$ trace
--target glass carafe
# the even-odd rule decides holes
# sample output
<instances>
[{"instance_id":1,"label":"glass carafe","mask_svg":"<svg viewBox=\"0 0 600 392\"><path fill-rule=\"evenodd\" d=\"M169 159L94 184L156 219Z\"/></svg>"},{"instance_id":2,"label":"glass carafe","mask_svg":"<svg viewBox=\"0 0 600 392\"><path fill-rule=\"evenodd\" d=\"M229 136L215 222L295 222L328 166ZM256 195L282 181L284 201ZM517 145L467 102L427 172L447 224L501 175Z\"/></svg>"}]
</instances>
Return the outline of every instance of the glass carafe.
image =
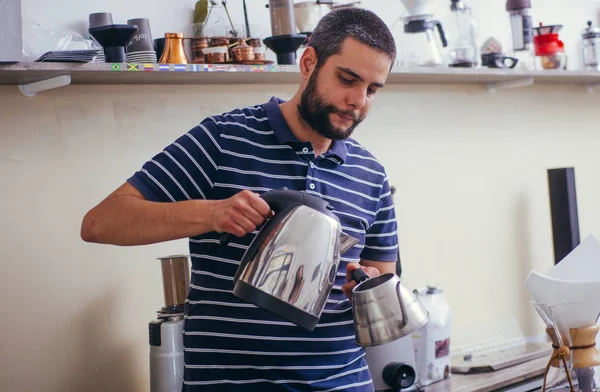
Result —
<instances>
[{"instance_id":1,"label":"glass carafe","mask_svg":"<svg viewBox=\"0 0 600 392\"><path fill-rule=\"evenodd\" d=\"M447 43L444 30L440 22L432 19L430 15L421 16L407 17L404 21L404 31L398 43L400 65L404 67L434 67L445 66L446 64L442 51L442 47L446 47ZM435 33L434 29L438 29L438 34Z\"/></svg>"},{"instance_id":2,"label":"glass carafe","mask_svg":"<svg viewBox=\"0 0 600 392\"><path fill-rule=\"evenodd\" d=\"M534 307L547 326L546 331L552 342L553 352L547 365L542 391L579 392L598 392L600 384L600 351L597 344L600 327L597 323L600 312L600 300L593 300L584 302L548 305L533 303Z\"/></svg>"},{"instance_id":3,"label":"glass carafe","mask_svg":"<svg viewBox=\"0 0 600 392\"><path fill-rule=\"evenodd\" d=\"M477 38L477 24L472 15L471 10L465 3L460 0L451 0L451 14L450 19L444 24L446 29L449 43L448 58L448 65L452 67L476 67L479 63L478 59Z\"/></svg>"}]
</instances>

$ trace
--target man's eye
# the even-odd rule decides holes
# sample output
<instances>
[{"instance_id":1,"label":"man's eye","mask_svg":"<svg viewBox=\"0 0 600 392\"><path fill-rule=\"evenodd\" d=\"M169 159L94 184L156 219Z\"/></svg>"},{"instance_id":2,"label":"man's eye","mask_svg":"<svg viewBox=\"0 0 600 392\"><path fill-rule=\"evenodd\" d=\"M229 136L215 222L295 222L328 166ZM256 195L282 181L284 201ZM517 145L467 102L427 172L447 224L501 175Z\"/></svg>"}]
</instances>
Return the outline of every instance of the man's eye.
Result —
<instances>
[{"instance_id":1,"label":"man's eye","mask_svg":"<svg viewBox=\"0 0 600 392\"><path fill-rule=\"evenodd\" d=\"M342 77L340 77L340 81L345 84L350 85L353 83L353 80Z\"/></svg>"},{"instance_id":2,"label":"man's eye","mask_svg":"<svg viewBox=\"0 0 600 392\"><path fill-rule=\"evenodd\" d=\"M377 92L377 90L375 89L368 89L367 91L369 95L376 94Z\"/></svg>"}]
</instances>

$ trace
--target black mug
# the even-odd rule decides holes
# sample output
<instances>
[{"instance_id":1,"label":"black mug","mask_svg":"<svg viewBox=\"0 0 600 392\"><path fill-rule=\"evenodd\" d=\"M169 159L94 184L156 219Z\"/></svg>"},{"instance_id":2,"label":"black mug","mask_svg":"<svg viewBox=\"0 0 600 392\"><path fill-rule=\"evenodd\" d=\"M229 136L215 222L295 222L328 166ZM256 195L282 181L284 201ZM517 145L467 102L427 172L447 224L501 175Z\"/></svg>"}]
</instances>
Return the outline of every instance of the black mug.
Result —
<instances>
[{"instance_id":1,"label":"black mug","mask_svg":"<svg viewBox=\"0 0 600 392\"><path fill-rule=\"evenodd\" d=\"M482 61L482 66L486 66L490 68L513 68L518 64L518 59L509 56L505 56L501 53L487 53L481 55Z\"/></svg>"}]
</instances>

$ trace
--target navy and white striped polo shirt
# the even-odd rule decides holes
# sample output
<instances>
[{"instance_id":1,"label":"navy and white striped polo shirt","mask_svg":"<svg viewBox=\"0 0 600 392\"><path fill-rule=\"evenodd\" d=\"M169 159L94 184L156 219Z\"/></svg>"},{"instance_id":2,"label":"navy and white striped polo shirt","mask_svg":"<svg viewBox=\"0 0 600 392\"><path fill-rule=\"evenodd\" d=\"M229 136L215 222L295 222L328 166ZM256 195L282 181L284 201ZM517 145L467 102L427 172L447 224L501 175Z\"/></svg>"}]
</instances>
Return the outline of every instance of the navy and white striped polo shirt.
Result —
<instances>
[{"instance_id":1,"label":"navy and white striped polo shirt","mask_svg":"<svg viewBox=\"0 0 600 392\"><path fill-rule=\"evenodd\" d=\"M207 118L143 165L129 180L149 201L172 202L194 199L218 200L228 198L245 189L260 193L283 187L320 196L332 205L346 233L360 239L359 243L342 256L336 281L315 331L309 332L266 311L239 299L232 294L234 275L242 257L257 232L251 233L242 238L235 237L228 246L219 246L220 234L213 232L189 239L192 265L191 285L186 306L184 334L185 358L184 391L372 391L372 384L363 349L355 343L351 305L342 293L347 263L363 259L394 262L397 257L397 236L395 215L390 191L384 168L366 149L353 140L334 141L329 151L321 156L315 157L310 143L303 143L294 137L281 112L278 98L273 98L267 103Z\"/></svg>"}]
</instances>

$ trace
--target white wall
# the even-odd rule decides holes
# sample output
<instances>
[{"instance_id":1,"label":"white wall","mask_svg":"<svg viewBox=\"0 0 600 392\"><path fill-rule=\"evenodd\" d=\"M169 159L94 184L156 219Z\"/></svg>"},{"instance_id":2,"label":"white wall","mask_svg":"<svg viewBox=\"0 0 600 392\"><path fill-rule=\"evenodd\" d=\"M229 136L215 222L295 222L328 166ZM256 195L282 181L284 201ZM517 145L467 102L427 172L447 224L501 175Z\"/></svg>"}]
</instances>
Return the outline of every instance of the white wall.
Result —
<instances>
[{"instance_id":1,"label":"white wall","mask_svg":"<svg viewBox=\"0 0 600 392\"><path fill-rule=\"evenodd\" d=\"M80 221L86 211L133 173L146 159L208 115L267 100L272 94L289 99L295 86L73 86L43 93L31 100L21 96L15 86L0 87L0 177L4 184L0 198L0 313L0 386L6 391L63 391L148 390L148 357L147 326L163 303L158 256L188 251L185 240L145 247L124 248L86 244L79 239ZM522 284L531 268L544 272L553 261L546 177L547 167L576 166L581 234L600 233L600 186L597 181L600 162L597 112L600 98L579 87L534 87L491 94L481 87L447 86L388 86L377 99L374 110L355 135L385 163L391 181L398 189L396 200L405 281L411 288L438 283L444 284L457 327L488 320L516 317L527 333L540 333L541 327ZM29 1L24 5L40 23L57 27L71 25L99 8L77 2L50 5ZM157 20L156 31L171 30L189 3L178 2L168 7L156 1L156 9L146 5L145 15ZM105 8L123 20L142 15L126 2L106 2ZM581 0L568 17L573 24L586 20L597 4ZM479 12L482 22L505 19L502 3L495 1L496 13ZM558 22L568 9L557 4L547 11L548 24ZM579 28L571 27L572 37L574 42ZM368 2L381 10L383 2Z\"/></svg>"}]
</instances>

